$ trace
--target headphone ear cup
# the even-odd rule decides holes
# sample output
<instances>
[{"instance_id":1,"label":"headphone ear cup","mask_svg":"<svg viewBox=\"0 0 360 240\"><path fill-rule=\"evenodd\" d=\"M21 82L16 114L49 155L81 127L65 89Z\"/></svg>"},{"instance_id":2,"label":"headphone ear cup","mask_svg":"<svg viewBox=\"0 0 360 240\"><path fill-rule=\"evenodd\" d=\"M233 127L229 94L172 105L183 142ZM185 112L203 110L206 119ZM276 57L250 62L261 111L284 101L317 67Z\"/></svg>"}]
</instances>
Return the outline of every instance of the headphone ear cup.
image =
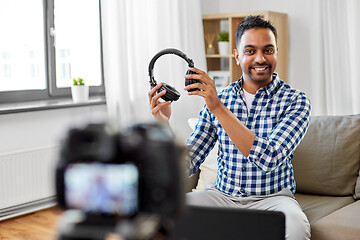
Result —
<instances>
[{"instance_id":1,"label":"headphone ear cup","mask_svg":"<svg viewBox=\"0 0 360 240\"><path fill-rule=\"evenodd\" d=\"M199 80L195 79L186 79L185 77L185 86L186 86L196 83L203 83ZM189 75L196 74L198 73L191 71L189 68L186 73L186 75ZM187 91L189 92L195 91L199 90L200 92L200 89L196 88L197 89L191 89Z\"/></svg>"},{"instance_id":2,"label":"headphone ear cup","mask_svg":"<svg viewBox=\"0 0 360 240\"><path fill-rule=\"evenodd\" d=\"M180 93L175 89L171 86L163 82L161 87L157 92L159 93L163 91L164 90L166 90L166 94L164 96L160 97L166 101L177 101L179 99L180 95Z\"/></svg>"}]
</instances>

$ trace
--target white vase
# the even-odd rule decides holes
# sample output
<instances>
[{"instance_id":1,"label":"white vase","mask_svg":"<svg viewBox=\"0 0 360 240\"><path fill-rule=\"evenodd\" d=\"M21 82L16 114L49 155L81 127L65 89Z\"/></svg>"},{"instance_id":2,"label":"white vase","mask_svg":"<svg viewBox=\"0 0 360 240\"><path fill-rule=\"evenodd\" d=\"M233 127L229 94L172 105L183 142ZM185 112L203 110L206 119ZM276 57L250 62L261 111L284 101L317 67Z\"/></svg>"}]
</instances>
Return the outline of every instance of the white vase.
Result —
<instances>
[{"instance_id":1,"label":"white vase","mask_svg":"<svg viewBox=\"0 0 360 240\"><path fill-rule=\"evenodd\" d=\"M72 98L74 103L83 103L88 101L89 97L89 86L85 85L73 85L71 86Z\"/></svg>"},{"instance_id":2,"label":"white vase","mask_svg":"<svg viewBox=\"0 0 360 240\"><path fill-rule=\"evenodd\" d=\"M229 42L221 41L219 42L218 43L219 54L221 55L228 55L229 53Z\"/></svg>"}]
</instances>

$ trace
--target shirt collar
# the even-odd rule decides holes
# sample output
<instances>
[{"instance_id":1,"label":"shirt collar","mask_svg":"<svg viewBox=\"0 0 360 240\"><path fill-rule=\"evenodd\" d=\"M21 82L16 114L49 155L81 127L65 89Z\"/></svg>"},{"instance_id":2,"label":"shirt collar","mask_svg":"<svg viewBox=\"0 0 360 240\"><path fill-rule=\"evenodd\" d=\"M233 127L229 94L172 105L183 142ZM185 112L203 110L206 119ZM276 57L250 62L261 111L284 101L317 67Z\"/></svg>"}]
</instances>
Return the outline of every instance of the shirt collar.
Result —
<instances>
[{"instance_id":1,"label":"shirt collar","mask_svg":"<svg viewBox=\"0 0 360 240\"><path fill-rule=\"evenodd\" d=\"M270 96L269 97L273 96L277 91L278 89L282 84L282 82L279 77L277 73L273 73L273 81L268 85L260 88L258 91L265 91L266 94ZM235 87L235 90L238 92L242 90L243 88L243 76L240 77Z\"/></svg>"}]
</instances>

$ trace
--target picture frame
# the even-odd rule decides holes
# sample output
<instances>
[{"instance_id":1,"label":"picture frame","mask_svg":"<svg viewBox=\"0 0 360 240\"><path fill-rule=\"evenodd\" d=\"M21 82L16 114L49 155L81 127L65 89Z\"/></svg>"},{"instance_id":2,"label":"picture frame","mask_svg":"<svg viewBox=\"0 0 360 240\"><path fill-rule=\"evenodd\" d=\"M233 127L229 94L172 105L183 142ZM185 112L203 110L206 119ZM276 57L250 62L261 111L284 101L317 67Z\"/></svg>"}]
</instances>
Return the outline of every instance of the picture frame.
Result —
<instances>
[{"instance_id":1,"label":"picture frame","mask_svg":"<svg viewBox=\"0 0 360 240\"><path fill-rule=\"evenodd\" d=\"M230 84L230 72L228 71L210 71L209 70L208 75L215 83L215 85L217 89L217 91L219 91L226 87Z\"/></svg>"}]
</instances>

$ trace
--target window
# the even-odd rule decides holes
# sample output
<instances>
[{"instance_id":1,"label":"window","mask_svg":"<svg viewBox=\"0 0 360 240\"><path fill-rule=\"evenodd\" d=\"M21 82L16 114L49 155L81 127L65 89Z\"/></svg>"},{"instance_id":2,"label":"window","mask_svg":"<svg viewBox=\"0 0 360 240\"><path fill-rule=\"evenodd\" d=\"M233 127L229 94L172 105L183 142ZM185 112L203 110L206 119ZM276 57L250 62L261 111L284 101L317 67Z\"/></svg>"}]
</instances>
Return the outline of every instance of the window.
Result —
<instances>
[{"instance_id":1,"label":"window","mask_svg":"<svg viewBox=\"0 0 360 240\"><path fill-rule=\"evenodd\" d=\"M0 0L0 30L1 34L0 43L0 103L5 103L38 100L44 100L61 97L70 97L71 91L72 78L82 77L90 88L90 95L104 94L103 70L102 65L100 1L96 0Z\"/></svg>"},{"instance_id":2,"label":"window","mask_svg":"<svg viewBox=\"0 0 360 240\"><path fill-rule=\"evenodd\" d=\"M9 62L10 57L8 52L3 52L2 55L2 59L3 73L2 75L4 79L12 78L11 77L11 67L10 60Z\"/></svg>"},{"instance_id":3,"label":"window","mask_svg":"<svg viewBox=\"0 0 360 240\"><path fill-rule=\"evenodd\" d=\"M70 53L70 49L61 49L57 52L59 52L59 57L55 60L57 60L57 64L61 67L57 69L57 85L65 86L65 87L69 85L69 79L71 79L71 68Z\"/></svg>"}]
</instances>

